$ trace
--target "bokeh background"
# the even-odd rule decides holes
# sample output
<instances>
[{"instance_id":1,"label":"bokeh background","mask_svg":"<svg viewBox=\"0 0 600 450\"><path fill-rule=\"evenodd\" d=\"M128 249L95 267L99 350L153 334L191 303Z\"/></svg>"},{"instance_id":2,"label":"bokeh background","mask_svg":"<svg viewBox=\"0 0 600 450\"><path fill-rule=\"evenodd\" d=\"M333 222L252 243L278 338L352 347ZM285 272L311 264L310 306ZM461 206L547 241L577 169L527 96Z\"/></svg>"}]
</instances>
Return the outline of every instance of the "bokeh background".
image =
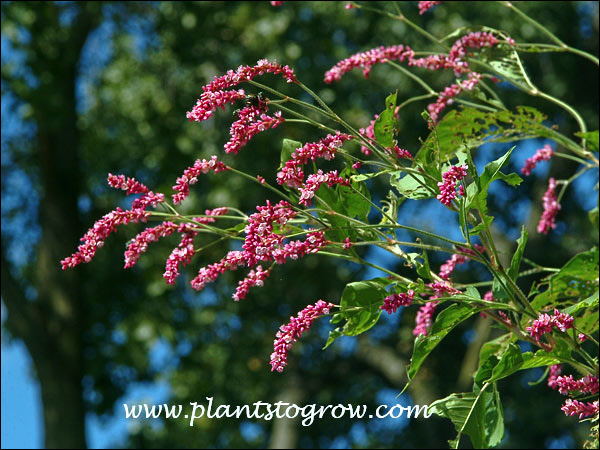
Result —
<instances>
[{"instance_id":1,"label":"bokeh background","mask_svg":"<svg viewBox=\"0 0 600 450\"><path fill-rule=\"evenodd\" d=\"M403 98L418 94L418 85L388 67L376 67L368 81L357 71L331 87L322 82L324 72L340 59L375 46L403 43L420 50L434 50L428 42L399 22L364 11L344 10L344 2L286 2L278 9L266 2L2 2L2 396L1 447L62 447L357 448L437 448L454 436L453 426L445 420L323 420L306 429L293 421L204 420L189 428L187 421L125 421L122 402L186 404L213 396L216 402L236 405L284 399L297 403L422 404L469 388L479 346L498 331L482 318L475 319L454 331L431 356L410 391L396 399L405 381L405 366L411 354L415 310L383 317L377 326L359 338L341 338L325 352L320 351L330 326L323 320L295 348L284 375L272 374L268 363L275 331L290 315L320 298L338 300L346 282L379 275L372 271L317 256L280 266L262 289L254 289L244 301L236 303L229 298L240 274L230 274L198 295L186 283L199 267L220 258L228 246L212 248L196 259L174 289L162 280L165 259L177 241L166 239L150 248L133 270L122 270L123 245L142 228L127 226L111 237L92 263L63 273L58 261L73 252L80 237L94 220L125 201L105 185L107 172L134 176L155 190L168 193L177 176L196 159L222 153L232 116L230 108L201 125L185 119L206 81L227 70L266 57L292 66L300 78L357 127L366 126L391 91ZM503 448L556 448L580 446L589 428L560 412L561 396L541 384L531 385L544 371L533 370L500 382L507 432ZM547 266L557 265L599 241L584 212L597 205L597 173L590 173L567 191L557 230L546 238L531 232L526 256ZM589 61L567 54L524 55L525 66L541 88L577 107L592 130L598 128L598 71ZM496 186L490 196L497 238L507 255L523 222L532 232L541 212L540 201L549 174L565 178L576 168L562 161L544 164L516 191ZM419 17L416 2L399 2L406 15L440 37L466 25L488 25L508 32L518 41L545 42L540 33L494 2L451 2ZM598 2L520 2L520 7L573 46L598 55ZM234 175L202 177L185 207L190 213L227 204L250 212L272 195ZM285 125L256 137L239 155L224 160L250 173L274 177L283 137L313 142L323 135L305 126ZM400 210L401 222L456 237L450 225L456 220L436 202L406 202ZM400 119L400 144L414 153L428 132L420 114L425 104L414 104L404 109ZM508 106L531 105L540 109L566 134L576 131L574 122L560 110L501 85ZM512 169L517 169L544 141L524 141L516 149ZM404 271L401 263L375 251L365 257L393 270ZM486 279L479 267L458 267L455 280ZM476 154L479 164L495 158L505 147L488 144ZM452 82L451 74L422 74L439 90ZM374 198L383 198L386 186L373 183ZM284 83L269 77L269 81L297 95ZM443 263L443 255L433 255L433 264Z\"/></svg>"}]
</instances>

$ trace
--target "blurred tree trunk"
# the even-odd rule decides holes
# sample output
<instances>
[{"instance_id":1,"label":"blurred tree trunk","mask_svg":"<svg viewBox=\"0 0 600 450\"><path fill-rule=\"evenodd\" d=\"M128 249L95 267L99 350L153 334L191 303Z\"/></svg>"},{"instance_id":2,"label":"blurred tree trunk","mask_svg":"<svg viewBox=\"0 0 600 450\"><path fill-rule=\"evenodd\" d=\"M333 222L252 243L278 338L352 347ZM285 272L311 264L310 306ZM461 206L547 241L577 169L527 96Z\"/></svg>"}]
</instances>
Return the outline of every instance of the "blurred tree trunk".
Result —
<instances>
[{"instance_id":1,"label":"blurred tree trunk","mask_svg":"<svg viewBox=\"0 0 600 450\"><path fill-rule=\"evenodd\" d=\"M54 3L35 6L35 19L28 29L31 35L31 43L25 54L25 63L35 76L37 83L3 73L3 78L20 100L31 105L36 131L33 152L39 177L40 197L38 222L42 232L37 248L33 275L29 281L36 291L35 299L26 298L24 289L11 272L5 253L6 247L2 245L2 296L7 309L6 326L14 336L22 339L30 352L41 389L46 448L85 448L85 410L82 388L82 378L84 373L82 327L84 322L80 295L81 271L62 272L59 261L72 253L82 232L78 211L78 200L81 190L79 160L79 137L77 119L75 86L81 52L88 35L100 20L100 5L96 3L78 4L76 16L70 26L61 25L60 6ZM10 21L12 10L10 4L2 11ZM14 5L22 8L33 7Z\"/></svg>"}]
</instances>

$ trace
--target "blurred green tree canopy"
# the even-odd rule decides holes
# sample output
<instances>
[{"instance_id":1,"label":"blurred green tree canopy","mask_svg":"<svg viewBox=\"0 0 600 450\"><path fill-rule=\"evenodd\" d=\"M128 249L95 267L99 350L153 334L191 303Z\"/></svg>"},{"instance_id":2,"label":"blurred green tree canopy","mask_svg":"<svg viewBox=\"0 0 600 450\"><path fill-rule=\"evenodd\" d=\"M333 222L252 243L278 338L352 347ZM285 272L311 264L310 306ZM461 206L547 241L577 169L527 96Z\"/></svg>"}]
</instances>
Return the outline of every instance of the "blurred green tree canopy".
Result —
<instances>
[{"instance_id":1,"label":"blurred green tree canopy","mask_svg":"<svg viewBox=\"0 0 600 450\"><path fill-rule=\"evenodd\" d=\"M237 304L229 298L240 274L230 274L199 295L185 283L201 265L218 260L227 245L211 247L196 259L174 289L162 280L165 259L177 241L166 239L152 246L133 270L122 270L123 245L142 228L123 229L109 239L92 264L62 273L59 262L76 248L78 239L96 219L123 202L121 194L110 191L105 182L108 171L134 176L156 191L168 193L176 178L196 159L222 153L232 118L230 110L218 112L211 121L198 125L185 119L207 80L232 68L268 57L292 66L303 83L315 90L356 127L365 127L391 91L408 98L419 86L388 67L375 67L369 81L356 72L331 87L323 82L323 73L343 57L380 45L407 44L418 50L433 50L424 39L401 23L361 10L344 10L344 2L288 2L276 9L267 2L20 2L2 2L2 298L7 310L6 329L28 346L41 387L47 447L82 447L86 445L85 416L123 414L118 401L134 383L151 382L167 384L169 404L185 404L214 396L215 402L236 405L287 399L300 403L377 405L394 396L405 383L404 367L410 356L415 311L389 319L360 339L342 338L326 352L320 352L329 328L321 323L295 349L286 374L271 374L268 362L275 331L292 314L320 298L338 300L345 283L362 277L363 269L314 256L279 267L266 285ZM134 447L290 447L437 448L452 436L452 424L434 418L401 425L379 421L326 420L305 429L296 422L259 422L251 426L236 419L202 420L192 427L184 420L135 427L123 445ZM587 432L559 410L561 399L542 385L526 385L542 372L502 381L508 434L502 447L548 447L548 436L578 446ZM423 404L452 392L471 376L478 345L495 331L480 318L445 340L402 400ZM588 62L570 54L525 54L527 69L544 90L573 104L590 124L598 124L598 74ZM543 41L545 37L494 2L451 2L419 17L415 2L400 2L403 12L439 37L465 26L489 26L506 31L517 40ZM598 55L598 2L523 2L521 7L571 45ZM225 205L251 212L271 195L239 177L229 174L205 177L192 190L189 213ZM533 237L528 251L549 265L558 264L598 241L583 212L586 205L573 189L563 203L562 220L579 240L563 239L560 232L548 238L558 250L548 255L545 238ZM320 138L313 129L285 125L256 137L239 155L224 160L250 173L274 176L283 137L308 142ZM499 192L490 199L500 224L495 231L510 249L516 228L524 220L533 228L541 210L520 193ZM415 151L428 130L420 114L425 104L411 104L400 112L402 146ZM505 86L507 106L530 105L540 109L567 134L575 130L573 121L554 107ZM447 219L408 203L400 213L408 215L415 226L434 228ZM541 198L546 183L531 176L525 187L533 198ZM452 82L451 75L426 74L438 89ZM566 173L573 168L562 162L552 164L552 174ZM472 278L477 272L462 272L459 276Z\"/></svg>"}]
</instances>

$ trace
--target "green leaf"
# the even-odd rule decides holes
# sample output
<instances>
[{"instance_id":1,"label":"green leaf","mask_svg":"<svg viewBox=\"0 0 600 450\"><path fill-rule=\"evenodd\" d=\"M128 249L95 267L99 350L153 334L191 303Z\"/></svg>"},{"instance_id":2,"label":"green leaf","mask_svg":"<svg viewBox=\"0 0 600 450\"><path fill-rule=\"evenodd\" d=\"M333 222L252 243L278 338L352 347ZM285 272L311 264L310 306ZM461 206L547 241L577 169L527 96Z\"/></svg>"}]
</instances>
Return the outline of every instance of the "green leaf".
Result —
<instances>
[{"instance_id":1,"label":"green leaf","mask_svg":"<svg viewBox=\"0 0 600 450\"><path fill-rule=\"evenodd\" d=\"M516 280L519 272L521 262L527 241L528 237L528 232L523 225L520 237L517 241L517 248L512 258L510 268L508 269L508 273L512 280Z\"/></svg>"},{"instance_id":2,"label":"green leaf","mask_svg":"<svg viewBox=\"0 0 600 450\"><path fill-rule=\"evenodd\" d=\"M480 58L493 68L497 74L502 76L508 81L527 86L529 83L528 77L518 54L510 45L502 45L490 48L486 48L480 52Z\"/></svg>"},{"instance_id":3,"label":"green leaf","mask_svg":"<svg viewBox=\"0 0 600 450\"><path fill-rule=\"evenodd\" d=\"M599 130L584 132L579 132L573 133L579 137L585 139L588 145L588 149L597 152L599 151Z\"/></svg>"},{"instance_id":4,"label":"green leaf","mask_svg":"<svg viewBox=\"0 0 600 450\"><path fill-rule=\"evenodd\" d=\"M328 339L325 345L322 349L323 350L327 349L337 338L344 335L342 329L338 327L333 330L330 331Z\"/></svg>"},{"instance_id":5,"label":"green leaf","mask_svg":"<svg viewBox=\"0 0 600 450\"><path fill-rule=\"evenodd\" d=\"M347 321L343 329L344 335L355 336L368 330L377 322L382 311L380 308L384 299L388 293L377 278L376 280L353 282L346 285L342 295L340 312L343 314Z\"/></svg>"},{"instance_id":6,"label":"green leaf","mask_svg":"<svg viewBox=\"0 0 600 450\"><path fill-rule=\"evenodd\" d=\"M510 161L511 154L515 147L512 147L511 149L498 159L487 164L484 169L483 173L479 177L479 186L475 189L468 189L467 194L467 209L469 209L473 204L475 207L484 209L486 213L488 208L483 206L487 198L489 186L495 180L502 180L513 186L520 184L522 180L517 174L513 173L507 175L501 172L501 169L507 165ZM469 187L473 186L472 183Z\"/></svg>"},{"instance_id":7,"label":"green leaf","mask_svg":"<svg viewBox=\"0 0 600 450\"><path fill-rule=\"evenodd\" d=\"M381 145L389 148L393 147L396 125L397 127L397 120L394 116L394 111L396 104L397 92L388 96L385 101L386 107L376 120L374 126L374 132L376 141Z\"/></svg>"},{"instance_id":8,"label":"green leaf","mask_svg":"<svg viewBox=\"0 0 600 450\"><path fill-rule=\"evenodd\" d=\"M583 300L578 302L571 306L563 310L563 312L571 315L575 315L581 311L590 308L598 308L599 302L599 292L597 289L596 292L589 297Z\"/></svg>"},{"instance_id":9,"label":"green leaf","mask_svg":"<svg viewBox=\"0 0 600 450\"><path fill-rule=\"evenodd\" d=\"M453 304L444 310L437 316L428 336L421 335L416 338L412 358L407 373L409 381L405 387L413 380L423 363L427 357L450 331L459 324L481 310L481 308L475 308L468 304L463 303L459 304Z\"/></svg>"},{"instance_id":10,"label":"green leaf","mask_svg":"<svg viewBox=\"0 0 600 450\"><path fill-rule=\"evenodd\" d=\"M543 284L548 285L547 290L535 296L531 303L533 308L538 311L547 307L550 305L561 310L576 303L582 298L586 298L595 293L598 289L599 256L597 247L588 251L580 253L567 262L559 271L547 279Z\"/></svg>"},{"instance_id":11,"label":"green leaf","mask_svg":"<svg viewBox=\"0 0 600 450\"><path fill-rule=\"evenodd\" d=\"M599 305L598 298L599 300L599 292L597 288L595 292L589 297L569 307L565 308L563 312L575 316L575 327L582 332L588 334L594 333L599 327L598 317Z\"/></svg>"},{"instance_id":12,"label":"green leaf","mask_svg":"<svg viewBox=\"0 0 600 450\"><path fill-rule=\"evenodd\" d=\"M437 415L451 420L459 434L452 447L458 449L461 433L467 434L470 438L474 448L483 449L493 447L499 444L504 435L503 411L498 392L494 383L477 393L457 393L432 403L429 407L428 411Z\"/></svg>"},{"instance_id":13,"label":"green leaf","mask_svg":"<svg viewBox=\"0 0 600 450\"><path fill-rule=\"evenodd\" d=\"M415 156L415 160L428 166L432 164L442 164L454 158L458 152L466 147L473 149L490 142L512 142L530 138L548 138L553 139L570 148L577 145L563 136L558 134L550 128L543 125L547 117L533 107L518 106L515 111L502 110L494 112L483 111L473 108L463 108L459 110L453 110L446 114L427 138Z\"/></svg>"},{"instance_id":14,"label":"green leaf","mask_svg":"<svg viewBox=\"0 0 600 450\"><path fill-rule=\"evenodd\" d=\"M482 213L483 219L484 222L481 223L472 228L469 228L469 234L472 235L478 234L485 230L487 228L489 228L494 219L494 217L493 216L489 216Z\"/></svg>"},{"instance_id":15,"label":"green leaf","mask_svg":"<svg viewBox=\"0 0 600 450\"><path fill-rule=\"evenodd\" d=\"M588 214L590 220L594 226L598 229L600 228L599 223L599 209L597 205L594 209L590 210Z\"/></svg>"},{"instance_id":16,"label":"green leaf","mask_svg":"<svg viewBox=\"0 0 600 450\"><path fill-rule=\"evenodd\" d=\"M390 184L396 188L399 193L406 198L411 199L425 199L435 197L437 190L437 186L430 186L434 183L429 179L417 174L406 174L402 177L403 171L398 171L393 173L390 179Z\"/></svg>"},{"instance_id":17,"label":"green leaf","mask_svg":"<svg viewBox=\"0 0 600 450\"><path fill-rule=\"evenodd\" d=\"M360 219L363 223L368 223L368 215L371 209L371 203L369 203L370 197L370 193L365 183L362 182L352 183L352 187L357 191L354 191L346 186L338 186L338 193L341 200L341 204L343 207L347 216Z\"/></svg>"},{"instance_id":18,"label":"green leaf","mask_svg":"<svg viewBox=\"0 0 600 450\"><path fill-rule=\"evenodd\" d=\"M490 378L482 380L489 383L497 381L501 379L509 376L518 371L538 367L551 365L560 363L561 361L551 354L543 350L539 351L534 354L531 352L522 353L518 345L511 343L503 354L501 358L493 369Z\"/></svg>"},{"instance_id":19,"label":"green leaf","mask_svg":"<svg viewBox=\"0 0 600 450\"><path fill-rule=\"evenodd\" d=\"M303 147L301 142L288 139L283 139L281 154L281 163L279 169L283 167L287 161L291 159L291 155L297 149Z\"/></svg>"}]
</instances>

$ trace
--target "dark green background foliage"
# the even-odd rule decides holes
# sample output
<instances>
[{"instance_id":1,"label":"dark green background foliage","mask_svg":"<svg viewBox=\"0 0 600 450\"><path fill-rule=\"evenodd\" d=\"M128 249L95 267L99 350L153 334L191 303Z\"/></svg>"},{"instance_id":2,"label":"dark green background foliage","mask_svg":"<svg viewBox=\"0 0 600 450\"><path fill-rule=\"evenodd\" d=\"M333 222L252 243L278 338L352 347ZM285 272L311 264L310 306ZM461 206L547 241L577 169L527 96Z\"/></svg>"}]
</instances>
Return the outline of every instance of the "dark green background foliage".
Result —
<instances>
[{"instance_id":1,"label":"dark green background foliage","mask_svg":"<svg viewBox=\"0 0 600 450\"><path fill-rule=\"evenodd\" d=\"M2 211L2 297L7 309L6 329L28 346L42 390L46 446L84 446L86 414L111 415L116 402L133 382L163 380L171 387L170 403L183 404L213 396L216 402L236 405L281 399L320 404L377 404L377 393L388 388L399 392L406 380L404 367L411 354L415 309L408 309L399 322L387 320L358 338L344 338L321 353L328 325L317 326L295 347L284 375L270 373L268 362L275 331L290 315L320 298L338 302L345 284L361 277L361 269L314 256L278 267L264 286L237 304L230 297L240 273L229 274L198 296L186 283L199 267L219 259L229 249L225 243L199 255L174 289L167 286L161 277L166 257L177 242L174 237L153 245L133 270L122 270L123 245L142 228L126 227L110 238L92 263L63 273L58 261L73 252L81 235L99 217L123 202L121 194L105 187L107 172L133 175L153 190L168 193L176 178L196 159L222 153L232 118L231 109L217 112L208 123L189 123L185 117L207 81L231 68L267 57L292 66L303 83L315 90L349 122L360 128L382 109L387 95L397 90L399 100L416 94L419 86L389 67L375 67L368 81L357 71L331 87L322 82L324 72L343 57L378 45L407 44L418 50L435 50L401 23L363 11L345 11L342 2L287 2L279 9L266 2L64 2L2 2L2 35L14 51L2 60L3 120L23 121L20 128L2 141L2 201L11 200ZM160 427L143 426L119 444L134 447L263 447L270 444L303 447L329 447L334 438L346 436L350 445L378 448L440 447L454 436L451 422L433 417L428 421L416 419L400 431L365 422L367 441L353 441L349 432L355 422L344 420L317 421L310 429L288 422L262 423L263 431L253 442L243 439L238 420L204 420L191 429L185 420L164 422ZM508 434L501 446L530 448L547 445L550 438L565 438L569 444L580 445L588 429L560 412L561 397L544 385L526 385L542 373L531 371L499 382ZM470 387L478 346L496 331L482 319L471 319L451 333L429 358L408 392L413 402L423 404ZM568 54L527 54L522 57L531 76L541 88L575 106L594 129L598 128L598 73L589 62ZM415 1L401 5L405 13L440 37L460 27L485 25L504 30L519 41L544 42L544 37L493 2L452 2L419 17ZM530 232L527 256L548 266L559 266L598 240L572 189L568 191L559 217L570 232L541 237L533 231L542 207L534 201L526 225ZM598 3L562 2L525 2L520 6L571 46L598 54ZM182 210L193 212L228 204L249 212L273 196L234 174L202 176ZM274 178L283 137L308 143L322 137L313 128L285 125L256 137L239 155L223 159L248 173ZM527 198L541 199L546 180L529 177L518 190L490 196L490 209L498 219L495 232L507 255L514 244L505 236L521 228L512 210ZM420 114L426 105L414 103L401 111L399 143L414 153L428 130ZM506 86L503 97L509 108L526 104L540 109L569 136L576 125L558 109ZM428 228L437 227L432 209L412 208L403 223ZM172 348L166 364L150 364L149 353L158 340ZM439 90L452 82L452 74L426 73L425 78ZM563 160L552 164L551 174L559 178L574 169ZM295 95L300 93L273 76L263 80ZM455 279L475 281L478 271L457 272ZM14 187L16 175L25 175L30 190ZM386 195L377 179L372 184L374 198Z\"/></svg>"}]
</instances>

